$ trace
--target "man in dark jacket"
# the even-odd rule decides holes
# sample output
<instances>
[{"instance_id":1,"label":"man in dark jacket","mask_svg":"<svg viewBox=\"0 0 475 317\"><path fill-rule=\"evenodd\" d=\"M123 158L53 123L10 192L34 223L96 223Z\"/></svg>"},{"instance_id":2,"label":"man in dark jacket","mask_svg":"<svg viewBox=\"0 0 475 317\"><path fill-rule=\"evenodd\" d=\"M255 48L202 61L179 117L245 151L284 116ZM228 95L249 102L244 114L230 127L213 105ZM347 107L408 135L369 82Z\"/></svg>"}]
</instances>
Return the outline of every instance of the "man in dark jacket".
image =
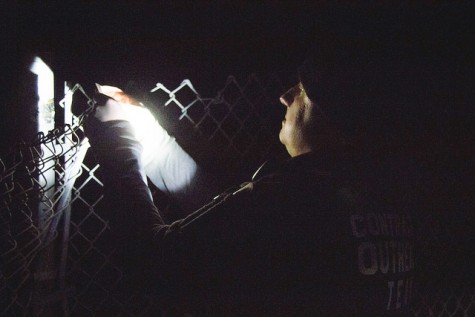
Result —
<instances>
[{"instance_id":1,"label":"man in dark jacket","mask_svg":"<svg viewBox=\"0 0 475 317\"><path fill-rule=\"evenodd\" d=\"M328 71L333 76L332 85L325 83L331 77L313 61L305 63L300 71L300 82L281 96L280 101L287 108L279 137L291 157L288 161L259 169L251 180L225 192L183 219L166 225L155 206L145 181L141 155L142 147L126 117L104 116L108 108L134 107L108 93L102 93L104 99L97 109L96 117L89 120L86 132L104 172L106 194L113 199L117 213L113 220L124 241L139 241L152 246L154 277L162 287L162 305L185 311L213 312L219 315L246 316L373 316L407 314L414 294L414 279L415 265L413 241L412 203L401 184L400 164L388 161L381 152L375 160L360 136L366 134L364 118L371 117L371 110L358 114L341 112L342 100L330 96L339 93L337 86L345 87L352 97L344 102L360 102L351 92L361 92L361 84L349 76L361 76L358 70L347 68ZM371 76L372 68L367 68L366 76ZM343 78L342 84L336 78Z\"/></svg>"}]
</instances>

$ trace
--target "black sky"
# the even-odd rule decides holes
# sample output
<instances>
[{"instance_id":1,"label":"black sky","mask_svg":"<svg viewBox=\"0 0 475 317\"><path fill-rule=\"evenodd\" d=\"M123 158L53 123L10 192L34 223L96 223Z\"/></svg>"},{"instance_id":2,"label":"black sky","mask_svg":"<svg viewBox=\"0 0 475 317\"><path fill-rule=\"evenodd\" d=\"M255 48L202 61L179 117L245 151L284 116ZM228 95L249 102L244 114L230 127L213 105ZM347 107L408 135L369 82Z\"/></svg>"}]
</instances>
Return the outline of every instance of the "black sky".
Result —
<instances>
[{"instance_id":1,"label":"black sky","mask_svg":"<svg viewBox=\"0 0 475 317\"><path fill-rule=\"evenodd\" d=\"M459 2L455 4L416 4L409 2L384 3L368 1L356 5L351 1L291 1L275 0L253 1L97 1L6 1L1 4L2 20L2 75L0 82L2 101L2 131L10 121L8 117L17 116L19 87L31 56L38 54L46 59L52 65L57 81L79 82L85 86L98 82L123 86L132 79L147 88L159 81L173 86L188 77L205 95L213 95L216 90L222 87L229 74L244 80L250 73L279 73L284 76L292 74L308 53L309 48L320 42L330 41L342 34L371 33L383 38L396 31L403 35L403 44L423 46L423 52L448 60L469 58L470 52L467 48L474 30L471 16L467 12L470 6Z\"/></svg>"}]
</instances>

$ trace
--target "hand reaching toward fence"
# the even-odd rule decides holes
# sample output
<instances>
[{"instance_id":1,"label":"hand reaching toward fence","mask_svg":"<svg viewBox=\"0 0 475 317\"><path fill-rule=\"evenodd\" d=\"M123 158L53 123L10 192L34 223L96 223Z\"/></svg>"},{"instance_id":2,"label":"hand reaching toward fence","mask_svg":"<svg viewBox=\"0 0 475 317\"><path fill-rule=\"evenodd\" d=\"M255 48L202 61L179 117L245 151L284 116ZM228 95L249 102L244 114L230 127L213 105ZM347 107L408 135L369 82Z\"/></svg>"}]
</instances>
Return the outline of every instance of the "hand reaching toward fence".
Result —
<instances>
[{"instance_id":1,"label":"hand reaching toward fence","mask_svg":"<svg viewBox=\"0 0 475 317\"><path fill-rule=\"evenodd\" d=\"M126 121L135 140L141 144L140 162L146 175L156 187L174 199L185 210L192 211L206 202L214 193L207 190L213 181L210 176L202 172L192 157L186 153L173 137L167 133L147 107L137 100L116 87L96 84L97 90L95 98L97 105L95 110L94 117L106 125L114 125L114 121ZM144 181L147 182L147 178L143 176Z\"/></svg>"},{"instance_id":2,"label":"hand reaching toward fence","mask_svg":"<svg viewBox=\"0 0 475 317\"><path fill-rule=\"evenodd\" d=\"M118 120L130 121L135 117L141 114L145 116L146 108L134 98L126 94L119 88L112 86L96 84L97 91L96 91L94 99L96 100L98 106L96 109L94 117L103 122Z\"/></svg>"}]
</instances>

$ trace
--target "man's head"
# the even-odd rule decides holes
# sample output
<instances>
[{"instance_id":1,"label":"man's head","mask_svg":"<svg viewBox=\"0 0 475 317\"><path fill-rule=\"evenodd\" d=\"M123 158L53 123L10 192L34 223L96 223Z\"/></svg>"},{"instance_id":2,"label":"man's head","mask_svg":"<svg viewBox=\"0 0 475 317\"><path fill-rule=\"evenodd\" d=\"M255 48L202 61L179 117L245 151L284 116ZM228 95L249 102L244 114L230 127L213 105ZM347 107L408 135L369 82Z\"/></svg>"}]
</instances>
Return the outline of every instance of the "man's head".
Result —
<instances>
[{"instance_id":1,"label":"man's head","mask_svg":"<svg viewBox=\"0 0 475 317\"><path fill-rule=\"evenodd\" d=\"M292 157L309 152L313 150L313 144L309 138L311 134L312 127L315 125L316 118L314 106L315 106L308 97L301 83L291 88L279 98L281 102L286 108L286 114L284 119L282 122L282 127L279 134L280 141L285 145L287 150Z\"/></svg>"},{"instance_id":2,"label":"man's head","mask_svg":"<svg viewBox=\"0 0 475 317\"><path fill-rule=\"evenodd\" d=\"M286 147L290 155L294 156L323 147L337 147L357 139L369 130L377 117L378 99L382 92L378 83L385 75L382 65L386 65L386 60L375 51L371 52L369 44L348 39L342 40L335 40L323 42L324 45L311 48L307 58L298 70L299 84L285 93L280 99L287 108L287 114L280 135L280 140Z\"/></svg>"},{"instance_id":3,"label":"man's head","mask_svg":"<svg viewBox=\"0 0 475 317\"><path fill-rule=\"evenodd\" d=\"M286 108L286 112L279 135L279 139L286 148L289 154L293 157L310 152L315 151L322 147L335 146L341 144L342 136L338 130L328 122L317 103L310 99L302 83L300 82L286 92L280 97L280 101Z\"/></svg>"},{"instance_id":4,"label":"man's head","mask_svg":"<svg viewBox=\"0 0 475 317\"><path fill-rule=\"evenodd\" d=\"M354 11L348 8L319 24L314 37L307 45L307 58L298 70L299 79L306 96L305 100L306 108L316 108L317 117L337 131L352 143L369 150L379 151L380 144L395 148L406 144L432 126L431 112L435 110L434 103L441 103L442 98L435 98L436 94L446 87L452 87L446 81L443 69L451 72L451 66L437 54L429 50L431 42L417 42L418 36L423 36L422 29L416 30L411 26L420 25L415 16L402 19L397 12L387 11L366 15L358 14L366 11ZM280 139L289 150L289 133L283 128ZM321 134L318 123L313 133Z\"/></svg>"},{"instance_id":5,"label":"man's head","mask_svg":"<svg viewBox=\"0 0 475 317\"><path fill-rule=\"evenodd\" d=\"M300 83L289 90L279 99L288 110L279 137L292 157L321 148L336 148L349 143L368 147L377 146L375 142L386 142L400 135L400 131L413 116L411 106L417 98L415 80L417 72L402 59L377 47L371 50L369 44L348 42L330 45L311 53L309 58L302 64L298 71Z\"/></svg>"}]
</instances>

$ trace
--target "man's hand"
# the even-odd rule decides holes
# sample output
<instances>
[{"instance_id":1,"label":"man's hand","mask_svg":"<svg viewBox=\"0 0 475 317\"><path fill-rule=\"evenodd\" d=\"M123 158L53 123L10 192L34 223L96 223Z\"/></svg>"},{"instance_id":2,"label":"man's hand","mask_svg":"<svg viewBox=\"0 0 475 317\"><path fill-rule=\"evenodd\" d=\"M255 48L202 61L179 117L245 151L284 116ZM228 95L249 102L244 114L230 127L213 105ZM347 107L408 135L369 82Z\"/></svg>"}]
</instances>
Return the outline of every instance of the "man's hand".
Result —
<instances>
[{"instance_id":1,"label":"man's hand","mask_svg":"<svg viewBox=\"0 0 475 317\"><path fill-rule=\"evenodd\" d=\"M95 116L99 121L105 122L115 120L119 120L132 121L136 116L140 117L141 113L148 112L143 105L132 97L126 94L119 88L111 86L101 85L96 83L97 92L96 93L96 99L98 99L98 106L96 109Z\"/></svg>"}]
</instances>

